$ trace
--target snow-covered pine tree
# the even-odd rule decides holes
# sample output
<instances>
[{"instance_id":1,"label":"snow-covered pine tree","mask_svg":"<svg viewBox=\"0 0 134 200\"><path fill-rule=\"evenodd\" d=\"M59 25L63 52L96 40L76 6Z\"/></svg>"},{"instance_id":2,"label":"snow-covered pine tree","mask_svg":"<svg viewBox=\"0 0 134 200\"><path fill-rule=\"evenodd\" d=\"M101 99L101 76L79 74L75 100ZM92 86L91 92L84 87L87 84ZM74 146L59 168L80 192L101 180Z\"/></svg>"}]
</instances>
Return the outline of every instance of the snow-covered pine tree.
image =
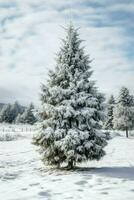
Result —
<instances>
[{"instance_id":1,"label":"snow-covered pine tree","mask_svg":"<svg viewBox=\"0 0 134 200\"><path fill-rule=\"evenodd\" d=\"M106 120L104 126L104 128L108 130L113 129L113 111L115 103L115 100L113 95L111 95L108 101L107 105L107 109Z\"/></svg>"},{"instance_id":2,"label":"snow-covered pine tree","mask_svg":"<svg viewBox=\"0 0 134 200\"><path fill-rule=\"evenodd\" d=\"M18 115L18 114L22 114L24 110L22 106L16 101L15 102L11 107L11 112L12 122L15 122Z\"/></svg>"},{"instance_id":3,"label":"snow-covered pine tree","mask_svg":"<svg viewBox=\"0 0 134 200\"><path fill-rule=\"evenodd\" d=\"M16 118L15 121L16 124L21 124L22 123L23 124L24 123L23 114L21 114L19 113Z\"/></svg>"},{"instance_id":4,"label":"snow-covered pine tree","mask_svg":"<svg viewBox=\"0 0 134 200\"><path fill-rule=\"evenodd\" d=\"M20 120L24 123L31 124L32 125L37 121L33 113L33 111L34 107L32 103L31 103L28 108L25 109L24 113L20 116Z\"/></svg>"},{"instance_id":5,"label":"snow-covered pine tree","mask_svg":"<svg viewBox=\"0 0 134 200\"><path fill-rule=\"evenodd\" d=\"M114 109L114 118L113 120L114 128L120 130L125 130L126 132L126 137L128 137L128 131L133 128L134 128L134 99L132 95L130 95L129 91L126 87L122 87L119 94L118 101Z\"/></svg>"},{"instance_id":6,"label":"snow-covered pine tree","mask_svg":"<svg viewBox=\"0 0 134 200\"><path fill-rule=\"evenodd\" d=\"M8 104L4 105L0 113L0 122L12 123L12 117L11 108L11 104Z\"/></svg>"},{"instance_id":7,"label":"snow-covered pine tree","mask_svg":"<svg viewBox=\"0 0 134 200\"><path fill-rule=\"evenodd\" d=\"M51 165L57 165L59 168L63 161L67 163L69 168L73 168L75 163L90 160L99 160L105 153L103 148L106 144L105 137L101 131L101 127L100 123L103 118L104 98L102 94L98 92L96 87L94 81L89 80L92 73L90 66L90 61L88 56L84 52L84 48L81 47L81 40L79 39L79 35L76 29L71 24L67 30L67 37L63 40L63 44L57 56L57 63L56 68L54 72L50 72L50 76L47 84L42 86L42 93L41 97L42 107L40 115L42 116L42 120L41 127L38 135L34 139L34 143L40 146L42 150L43 154L43 161Z\"/></svg>"}]
</instances>

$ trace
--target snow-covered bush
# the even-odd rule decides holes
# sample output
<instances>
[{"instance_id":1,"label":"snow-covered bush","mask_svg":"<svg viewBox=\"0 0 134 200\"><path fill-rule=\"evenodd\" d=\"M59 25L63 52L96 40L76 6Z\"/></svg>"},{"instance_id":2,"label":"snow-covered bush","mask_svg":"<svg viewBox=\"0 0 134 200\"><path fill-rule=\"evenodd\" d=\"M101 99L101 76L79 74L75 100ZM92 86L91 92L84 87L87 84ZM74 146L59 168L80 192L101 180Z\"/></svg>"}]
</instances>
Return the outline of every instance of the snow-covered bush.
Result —
<instances>
[{"instance_id":1,"label":"snow-covered bush","mask_svg":"<svg viewBox=\"0 0 134 200\"><path fill-rule=\"evenodd\" d=\"M16 140L18 136L19 135L13 135L9 133L3 133L5 134L1 133L0 136L0 141L9 141Z\"/></svg>"}]
</instances>

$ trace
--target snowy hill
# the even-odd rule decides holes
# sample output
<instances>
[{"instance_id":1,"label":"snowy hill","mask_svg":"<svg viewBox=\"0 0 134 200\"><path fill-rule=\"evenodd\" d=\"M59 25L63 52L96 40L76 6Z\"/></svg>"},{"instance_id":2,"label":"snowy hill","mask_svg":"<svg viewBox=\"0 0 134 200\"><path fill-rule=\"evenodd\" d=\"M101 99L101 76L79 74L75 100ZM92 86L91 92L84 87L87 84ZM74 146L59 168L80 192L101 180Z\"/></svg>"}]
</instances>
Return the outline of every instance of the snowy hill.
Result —
<instances>
[{"instance_id":1,"label":"snowy hill","mask_svg":"<svg viewBox=\"0 0 134 200\"><path fill-rule=\"evenodd\" d=\"M19 127L15 126L14 129L16 133L25 136L23 137L18 137L17 140L9 141L1 141L0 144L0 199L5 200L36 200L40 199L55 200L60 200L69 199L76 200L80 199L85 200L114 200L118 199L127 200L134 200L134 138L126 138L123 134L116 136L111 140L106 148L107 155L99 162L92 162L83 164L79 168L74 171L65 171L51 170L46 167L44 167L40 160L39 154L36 150L37 148L31 144L31 140L34 129L26 127ZM6 134L1 132L6 129L8 133L13 134L13 126L11 127L5 127L0 128L0 134ZM10 132L12 129L12 133Z\"/></svg>"}]
</instances>

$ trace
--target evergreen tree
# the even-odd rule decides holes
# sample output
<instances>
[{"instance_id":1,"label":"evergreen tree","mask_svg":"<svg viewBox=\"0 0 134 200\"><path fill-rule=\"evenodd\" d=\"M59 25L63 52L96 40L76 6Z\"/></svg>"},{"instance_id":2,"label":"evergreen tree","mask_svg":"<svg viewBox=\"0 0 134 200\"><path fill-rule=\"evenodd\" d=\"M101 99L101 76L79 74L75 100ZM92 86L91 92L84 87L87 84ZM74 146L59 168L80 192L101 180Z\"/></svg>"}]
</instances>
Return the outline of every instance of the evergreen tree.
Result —
<instances>
[{"instance_id":1,"label":"evergreen tree","mask_svg":"<svg viewBox=\"0 0 134 200\"><path fill-rule=\"evenodd\" d=\"M114 109L114 117L113 121L114 125L114 128L120 130L125 130L126 132L126 137L128 137L128 131L133 128L134 128L134 100L133 96L129 94L129 90L125 87L122 87L120 91L117 104L115 108Z\"/></svg>"},{"instance_id":2,"label":"evergreen tree","mask_svg":"<svg viewBox=\"0 0 134 200\"><path fill-rule=\"evenodd\" d=\"M42 107L40 114L42 120L40 132L34 139L34 143L40 146L42 150L43 154L43 160L47 162L48 164L60 166L61 162L67 162L69 168L73 168L75 163L90 160L99 160L105 153L103 147L107 144L103 134L100 129L101 129L101 123L100 123L104 116L103 113L103 108L104 96L98 92L96 87L94 81L89 80L92 73L90 66L90 61L88 56L84 54L84 48L80 47L81 42L77 31L71 24L67 30L67 35L65 40L63 40L63 44L57 57L57 63L56 68L54 72L50 71L49 78L47 85L42 85L42 93L41 97Z\"/></svg>"},{"instance_id":3,"label":"evergreen tree","mask_svg":"<svg viewBox=\"0 0 134 200\"><path fill-rule=\"evenodd\" d=\"M107 111L106 120L104 126L104 128L108 130L109 128L109 130L112 129L113 129L113 111L115 103L115 100L113 95L111 95L108 101L107 106Z\"/></svg>"},{"instance_id":4,"label":"evergreen tree","mask_svg":"<svg viewBox=\"0 0 134 200\"><path fill-rule=\"evenodd\" d=\"M23 114L21 114L19 113L16 118L15 121L16 124L19 124L24 123Z\"/></svg>"},{"instance_id":5,"label":"evergreen tree","mask_svg":"<svg viewBox=\"0 0 134 200\"><path fill-rule=\"evenodd\" d=\"M32 125L37 121L33 113L34 106L32 105L34 104L30 104L28 108L27 107L22 115L21 117L20 115L20 120L24 123L31 124Z\"/></svg>"},{"instance_id":6,"label":"evergreen tree","mask_svg":"<svg viewBox=\"0 0 134 200\"><path fill-rule=\"evenodd\" d=\"M11 108L11 104L7 104L5 105L4 105L1 111L0 116L0 122L12 123L12 117Z\"/></svg>"},{"instance_id":7,"label":"evergreen tree","mask_svg":"<svg viewBox=\"0 0 134 200\"><path fill-rule=\"evenodd\" d=\"M23 106L19 106L21 105L16 101L11 107L11 114L12 122L15 122L16 120L17 115L18 117L18 114L22 114L24 110L22 107Z\"/></svg>"},{"instance_id":8,"label":"evergreen tree","mask_svg":"<svg viewBox=\"0 0 134 200\"><path fill-rule=\"evenodd\" d=\"M18 114L22 114L22 113L24 110L24 108L16 101L13 105L9 104L4 105L2 109L1 108L0 117L0 122L13 123L16 121L16 116L17 118Z\"/></svg>"}]
</instances>

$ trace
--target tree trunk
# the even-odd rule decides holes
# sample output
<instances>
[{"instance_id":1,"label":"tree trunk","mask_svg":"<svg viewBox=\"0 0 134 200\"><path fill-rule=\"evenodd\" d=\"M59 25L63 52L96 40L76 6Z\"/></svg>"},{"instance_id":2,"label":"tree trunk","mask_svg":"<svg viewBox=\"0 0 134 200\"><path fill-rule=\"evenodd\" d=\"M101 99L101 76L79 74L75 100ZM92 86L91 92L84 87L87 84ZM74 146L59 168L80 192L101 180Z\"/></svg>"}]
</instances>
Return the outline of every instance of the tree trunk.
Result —
<instances>
[{"instance_id":1,"label":"tree trunk","mask_svg":"<svg viewBox=\"0 0 134 200\"><path fill-rule=\"evenodd\" d=\"M57 167L57 169L60 169L60 162L58 162Z\"/></svg>"},{"instance_id":2,"label":"tree trunk","mask_svg":"<svg viewBox=\"0 0 134 200\"><path fill-rule=\"evenodd\" d=\"M126 127L126 136L128 139L128 127Z\"/></svg>"},{"instance_id":3,"label":"tree trunk","mask_svg":"<svg viewBox=\"0 0 134 200\"><path fill-rule=\"evenodd\" d=\"M69 160L71 161L68 161L68 169L73 169L74 167L74 165L73 160Z\"/></svg>"}]
</instances>

